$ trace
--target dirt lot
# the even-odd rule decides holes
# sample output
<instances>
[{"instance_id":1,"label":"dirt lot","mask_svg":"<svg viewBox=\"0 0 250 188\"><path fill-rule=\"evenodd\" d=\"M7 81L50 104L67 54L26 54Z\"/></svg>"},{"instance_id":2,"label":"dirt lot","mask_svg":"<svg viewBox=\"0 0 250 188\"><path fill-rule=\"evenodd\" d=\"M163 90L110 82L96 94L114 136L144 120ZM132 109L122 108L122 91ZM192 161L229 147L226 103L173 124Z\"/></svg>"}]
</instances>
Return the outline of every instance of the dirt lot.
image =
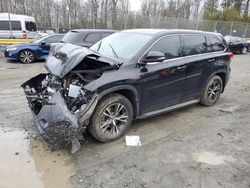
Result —
<instances>
[{"instance_id":1,"label":"dirt lot","mask_svg":"<svg viewBox=\"0 0 250 188\"><path fill-rule=\"evenodd\" d=\"M129 147L125 146L124 138L108 144L101 144L88 136L87 140L76 154L71 155L66 151L50 152L36 134L32 117L20 86L25 80L43 71L44 62L26 65L0 60L0 130L1 153L0 158L0 186L5 188L14 187L48 187L52 188L59 187L72 187L76 188L93 187L105 187L109 188L118 187L152 187L156 188L160 187L181 188L185 187L214 188L220 187L229 188L250 188L250 182L250 55L236 55L232 63L232 72L230 81L224 93L218 103L212 107L205 107L197 105L141 121L135 122L126 135L140 135L142 143L142 147Z\"/></svg>"}]
</instances>

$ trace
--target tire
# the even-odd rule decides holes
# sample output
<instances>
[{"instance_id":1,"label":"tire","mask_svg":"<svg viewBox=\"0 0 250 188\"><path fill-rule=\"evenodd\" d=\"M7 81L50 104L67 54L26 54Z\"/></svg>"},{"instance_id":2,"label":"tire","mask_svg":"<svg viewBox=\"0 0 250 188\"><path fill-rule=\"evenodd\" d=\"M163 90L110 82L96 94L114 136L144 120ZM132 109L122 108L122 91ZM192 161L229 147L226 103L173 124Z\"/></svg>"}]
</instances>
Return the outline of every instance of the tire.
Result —
<instances>
[{"instance_id":1,"label":"tire","mask_svg":"<svg viewBox=\"0 0 250 188\"><path fill-rule=\"evenodd\" d=\"M243 47L241 51L241 54L246 54L247 52L247 48L245 47Z\"/></svg>"},{"instance_id":2,"label":"tire","mask_svg":"<svg viewBox=\"0 0 250 188\"><path fill-rule=\"evenodd\" d=\"M200 103L203 105L207 106L211 106L215 104L218 100L219 99L223 89L223 82L220 76L215 75L209 80L206 86L204 91L203 92Z\"/></svg>"},{"instance_id":3,"label":"tire","mask_svg":"<svg viewBox=\"0 0 250 188\"><path fill-rule=\"evenodd\" d=\"M90 124L88 127L88 129L92 136L96 139L101 142L109 142L117 139L124 135L124 134L131 124L132 123L133 115L133 108L131 103L127 98L122 95L114 93L108 95L102 99L101 100L98 104L90 120Z\"/></svg>"},{"instance_id":4,"label":"tire","mask_svg":"<svg viewBox=\"0 0 250 188\"><path fill-rule=\"evenodd\" d=\"M19 53L18 58L19 62L25 64L29 64L34 62L36 58L34 53L32 51L28 50L23 50Z\"/></svg>"}]
</instances>

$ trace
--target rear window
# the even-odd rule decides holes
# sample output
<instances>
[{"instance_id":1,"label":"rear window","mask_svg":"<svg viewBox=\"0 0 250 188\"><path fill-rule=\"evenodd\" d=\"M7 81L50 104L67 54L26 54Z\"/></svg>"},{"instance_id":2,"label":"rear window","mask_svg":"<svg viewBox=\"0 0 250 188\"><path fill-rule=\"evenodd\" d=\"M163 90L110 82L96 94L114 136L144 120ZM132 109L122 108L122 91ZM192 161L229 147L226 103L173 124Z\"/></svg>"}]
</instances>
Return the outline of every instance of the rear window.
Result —
<instances>
[{"instance_id":1,"label":"rear window","mask_svg":"<svg viewBox=\"0 0 250 188\"><path fill-rule=\"evenodd\" d=\"M199 35L184 35L180 37L182 37L183 47L183 56L193 55L205 53L207 52L207 44L205 36Z\"/></svg>"},{"instance_id":2,"label":"rear window","mask_svg":"<svg viewBox=\"0 0 250 188\"><path fill-rule=\"evenodd\" d=\"M107 33L109 32L105 33L102 33L102 38L104 38L112 34L113 33Z\"/></svg>"},{"instance_id":3,"label":"rear window","mask_svg":"<svg viewBox=\"0 0 250 188\"><path fill-rule=\"evenodd\" d=\"M225 50L225 46L221 43L217 37L213 36L209 36L210 44L209 48L210 50L210 51L214 52L218 51L222 51Z\"/></svg>"},{"instance_id":4,"label":"rear window","mask_svg":"<svg viewBox=\"0 0 250 188\"><path fill-rule=\"evenodd\" d=\"M90 43L93 44L97 42L101 39L101 33L89 33L84 40L86 43Z\"/></svg>"},{"instance_id":5,"label":"rear window","mask_svg":"<svg viewBox=\"0 0 250 188\"><path fill-rule=\"evenodd\" d=\"M12 30L22 30L21 27L21 22L19 21L11 21L11 26ZM0 30L10 30L9 23L9 21L0 21Z\"/></svg>"},{"instance_id":6,"label":"rear window","mask_svg":"<svg viewBox=\"0 0 250 188\"><path fill-rule=\"evenodd\" d=\"M76 31L69 31L62 39L62 41L66 43L70 43L74 44L79 43L82 41L83 36L84 35Z\"/></svg>"},{"instance_id":7,"label":"rear window","mask_svg":"<svg viewBox=\"0 0 250 188\"><path fill-rule=\"evenodd\" d=\"M37 31L37 27L35 22L27 21L25 21L25 24L26 30L31 31Z\"/></svg>"}]
</instances>

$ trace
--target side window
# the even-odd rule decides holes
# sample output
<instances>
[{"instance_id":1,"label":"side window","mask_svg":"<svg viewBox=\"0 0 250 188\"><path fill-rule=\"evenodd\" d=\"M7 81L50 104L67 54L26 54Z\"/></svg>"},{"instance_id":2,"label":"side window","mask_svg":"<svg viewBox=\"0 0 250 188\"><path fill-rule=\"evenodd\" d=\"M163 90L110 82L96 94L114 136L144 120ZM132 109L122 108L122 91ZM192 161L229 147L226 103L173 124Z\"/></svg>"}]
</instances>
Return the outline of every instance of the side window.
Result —
<instances>
[{"instance_id":1,"label":"side window","mask_svg":"<svg viewBox=\"0 0 250 188\"><path fill-rule=\"evenodd\" d=\"M11 21L11 24L12 30L22 30L21 27L21 22L19 21ZM10 30L9 23L9 21L0 21L0 30Z\"/></svg>"},{"instance_id":2,"label":"side window","mask_svg":"<svg viewBox=\"0 0 250 188\"><path fill-rule=\"evenodd\" d=\"M176 35L177 36L167 36L161 39L154 44L149 51L157 51L161 52L165 54L166 59L170 59L179 57L181 56L181 52L180 37Z\"/></svg>"},{"instance_id":3,"label":"side window","mask_svg":"<svg viewBox=\"0 0 250 188\"><path fill-rule=\"evenodd\" d=\"M210 43L210 47L209 45L210 51L214 52L218 51L222 51L226 48L225 47L217 38L218 37L212 36L209 37Z\"/></svg>"},{"instance_id":4,"label":"side window","mask_svg":"<svg viewBox=\"0 0 250 188\"><path fill-rule=\"evenodd\" d=\"M63 38L59 35L55 36L51 36L45 39L44 41L47 43L57 43L58 42Z\"/></svg>"},{"instance_id":5,"label":"side window","mask_svg":"<svg viewBox=\"0 0 250 188\"><path fill-rule=\"evenodd\" d=\"M22 30L21 27L21 22L19 21L11 21L11 24L12 30Z\"/></svg>"},{"instance_id":6,"label":"side window","mask_svg":"<svg viewBox=\"0 0 250 188\"><path fill-rule=\"evenodd\" d=\"M37 31L37 27L35 22L27 21L25 21L25 26L28 31Z\"/></svg>"},{"instance_id":7,"label":"side window","mask_svg":"<svg viewBox=\"0 0 250 188\"><path fill-rule=\"evenodd\" d=\"M200 54L208 52L207 51L207 44L205 36L197 35L184 35L180 37L182 37L183 45L183 54L184 56Z\"/></svg>"},{"instance_id":8,"label":"side window","mask_svg":"<svg viewBox=\"0 0 250 188\"><path fill-rule=\"evenodd\" d=\"M101 34L99 33L91 33L89 34L88 34L84 40L86 43L92 43L90 44L98 42L101 38Z\"/></svg>"}]
</instances>

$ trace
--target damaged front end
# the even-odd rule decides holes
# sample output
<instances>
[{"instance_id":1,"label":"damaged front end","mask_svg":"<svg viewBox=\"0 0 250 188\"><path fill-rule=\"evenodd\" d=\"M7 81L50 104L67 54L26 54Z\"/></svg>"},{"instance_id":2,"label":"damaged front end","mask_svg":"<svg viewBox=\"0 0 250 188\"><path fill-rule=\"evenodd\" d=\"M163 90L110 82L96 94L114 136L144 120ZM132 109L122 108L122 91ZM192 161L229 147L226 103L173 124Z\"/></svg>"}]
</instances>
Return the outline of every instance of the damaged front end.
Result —
<instances>
[{"instance_id":1,"label":"damaged front end","mask_svg":"<svg viewBox=\"0 0 250 188\"><path fill-rule=\"evenodd\" d=\"M23 88L31 110L34 114L35 122L40 133L47 143L54 148L56 148L66 143L72 143L72 152L75 152L80 147L79 140L83 140L83 136L82 133L85 129L98 101L98 94L94 92L88 91L84 88L85 85L100 77L105 70L111 70L117 68L117 66L98 61L98 55L87 49L69 44L59 44L52 46L51 51L45 66L49 73L47 74L40 74L34 77L22 84Z\"/></svg>"}]
</instances>

